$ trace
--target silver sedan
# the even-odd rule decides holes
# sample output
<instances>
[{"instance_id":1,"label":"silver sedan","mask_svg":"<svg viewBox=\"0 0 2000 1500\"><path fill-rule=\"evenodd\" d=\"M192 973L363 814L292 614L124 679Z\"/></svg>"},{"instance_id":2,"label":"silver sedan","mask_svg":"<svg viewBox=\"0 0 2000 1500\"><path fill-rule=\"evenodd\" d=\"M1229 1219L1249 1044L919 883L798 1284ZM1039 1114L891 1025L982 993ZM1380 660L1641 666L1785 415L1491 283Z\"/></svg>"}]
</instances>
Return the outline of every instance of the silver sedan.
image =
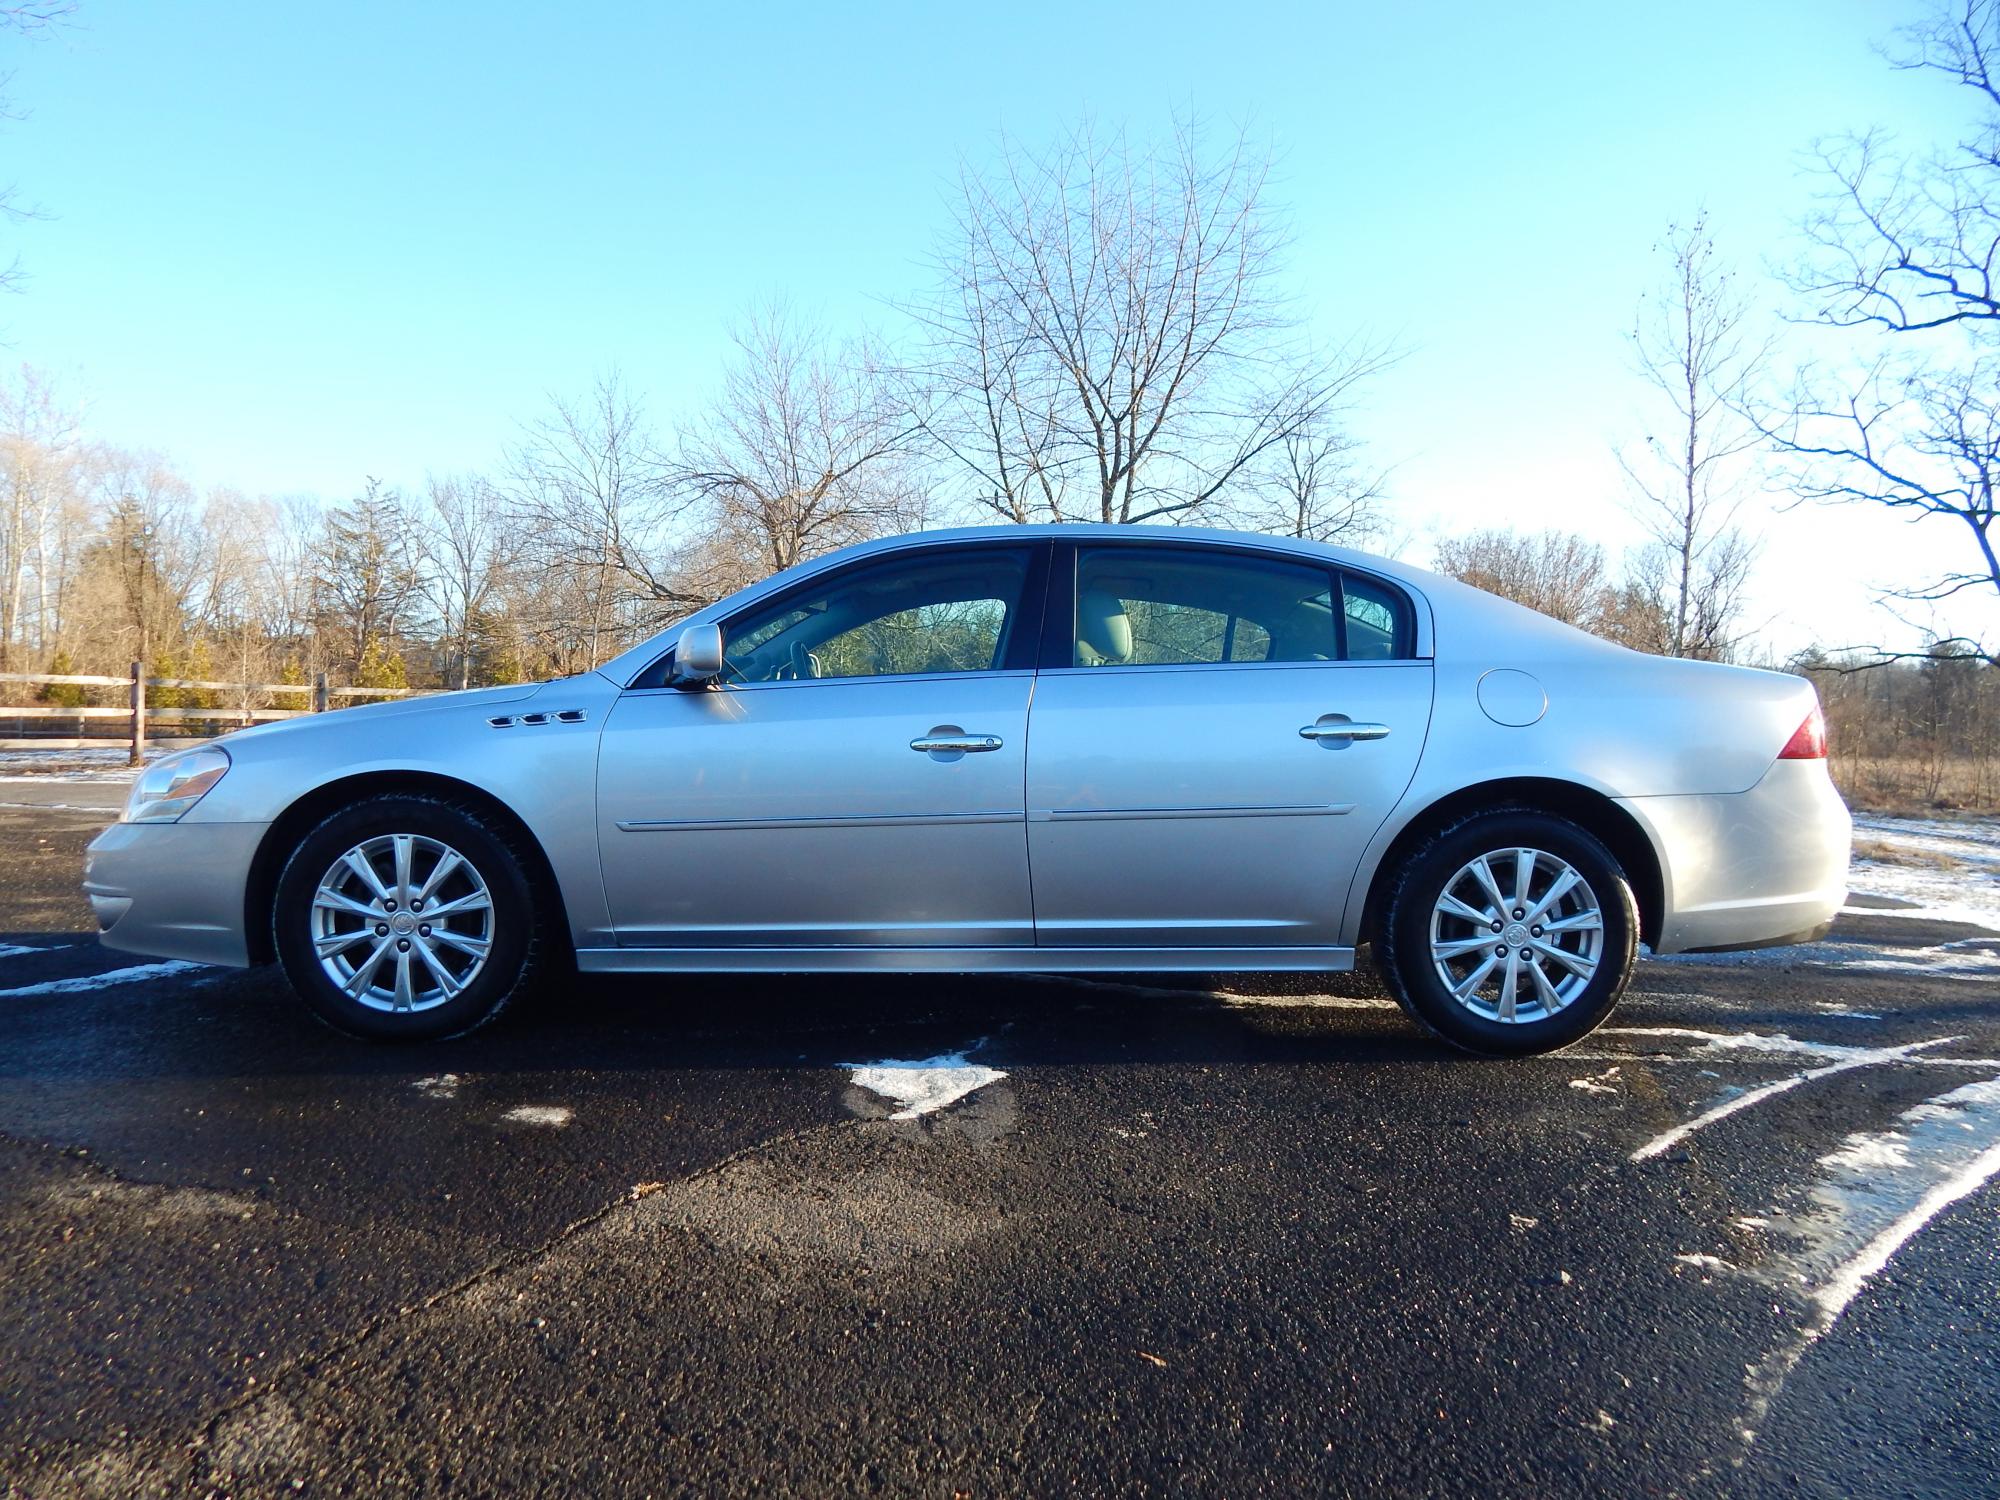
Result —
<instances>
[{"instance_id":1,"label":"silver sedan","mask_svg":"<svg viewBox=\"0 0 2000 1500\"><path fill-rule=\"evenodd\" d=\"M1450 1043L1485 1054L1538 1052L1576 1042L1616 1005L1642 942L1661 953L1785 944L1822 933L1844 900L1850 819L1830 780L1814 689L1797 676L1639 655L1424 571L1327 545L1217 532L1073 526L942 531L868 543L771 577L580 677L368 706L246 730L153 764L90 853L84 885L110 947L234 966L276 960L317 1015L353 1035L417 1040L467 1032L554 972L1010 972L1347 970L1367 948L1409 1016Z\"/></svg>"}]
</instances>

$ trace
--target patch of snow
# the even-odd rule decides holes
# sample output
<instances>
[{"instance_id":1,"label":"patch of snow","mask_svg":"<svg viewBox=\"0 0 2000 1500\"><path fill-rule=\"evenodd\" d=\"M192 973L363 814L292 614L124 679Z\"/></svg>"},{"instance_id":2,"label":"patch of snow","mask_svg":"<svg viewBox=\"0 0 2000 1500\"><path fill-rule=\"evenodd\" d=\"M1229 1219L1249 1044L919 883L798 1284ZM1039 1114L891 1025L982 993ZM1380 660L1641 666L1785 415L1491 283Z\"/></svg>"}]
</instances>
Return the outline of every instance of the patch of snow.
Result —
<instances>
[{"instance_id":1,"label":"patch of snow","mask_svg":"<svg viewBox=\"0 0 2000 1500\"><path fill-rule=\"evenodd\" d=\"M52 944L43 946L0 943L0 958L14 957L32 954L61 951L76 945L66 943Z\"/></svg>"},{"instance_id":2,"label":"patch of snow","mask_svg":"<svg viewBox=\"0 0 2000 1500\"><path fill-rule=\"evenodd\" d=\"M1855 818L1856 834L1917 855L1940 856L1954 863L1946 868L1857 858L1850 872L1850 888L1856 893L1913 903L1907 908L1855 908L1871 916L1888 915L1958 922L2000 931L2000 824L1992 820L1887 818L1864 816Z\"/></svg>"},{"instance_id":3,"label":"patch of snow","mask_svg":"<svg viewBox=\"0 0 2000 1500\"><path fill-rule=\"evenodd\" d=\"M76 781L85 782L131 780L138 771L129 765L129 747L121 746L61 748L0 752L0 781ZM163 755L179 752L176 748L154 745L147 748L144 758L149 762Z\"/></svg>"},{"instance_id":4,"label":"patch of snow","mask_svg":"<svg viewBox=\"0 0 2000 1500\"><path fill-rule=\"evenodd\" d=\"M97 974L54 980L36 984L0 990L0 1000L54 994L81 992L117 985L154 979L202 969L209 966L186 961L171 960L129 967Z\"/></svg>"},{"instance_id":5,"label":"patch of snow","mask_svg":"<svg viewBox=\"0 0 2000 1500\"><path fill-rule=\"evenodd\" d=\"M902 1106L888 1117L893 1120L910 1120L944 1107L1006 1076L1004 1072L968 1061L968 1050L912 1061L888 1059L869 1063L850 1064L853 1084Z\"/></svg>"},{"instance_id":6,"label":"patch of snow","mask_svg":"<svg viewBox=\"0 0 2000 1500\"><path fill-rule=\"evenodd\" d=\"M461 1079L453 1072L413 1080L412 1087L426 1098L449 1099L457 1095Z\"/></svg>"},{"instance_id":7,"label":"patch of snow","mask_svg":"<svg viewBox=\"0 0 2000 1500\"><path fill-rule=\"evenodd\" d=\"M1850 1134L1842 1148L1821 1159L1821 1177L1803 1214L1781 1222L1796 1244L1766 1271L1783 1286L1804 1288L1811 1312L1797 1335L1745 1372L1751 1408L1744 1432L1751 1437L1806 1350L1834 1326L1855 1297L1940 1213L2000 1175L2000 1079L1990 1079L1958 1087L1905 1111L1891 1130Z\"/></svg>"},{"instance_id":8,"label":"patch of snow","mask_svg":"<svg viewBox=\"0 0 2000 1500\"><path fill-rule=\"evenodd\" d=\"M1620 1074L1620 1066L1614 1065L1603 1073L1592 1077L1571 1079L1568 1084L1571 1088L1592 1093L1609 1094L1618 1093L1618 1088L1613 1082Z\"/></svg>"},{"instance_id":9,"label":"patch of snow","mask_svg":"<svg viewBox=\"0 0 2000 1500\"><path fill-rule=\"evenodd\" d=\"M570 1108L557 1106L523 1105L506 1111L502 1118L513 1123L560 1128L568 1125L573 1117L573 1112Z\"/></svg>"},{"instance_id":10,"label":"patch of snow","mask_svg":"<svg viewBox=\"0 0 2000 1500\"><path fill-rule=\"evenodd\" d=\"M1328 994L1255 995L1225 990L1216 992L1217 998L1232 1007L1255 1008L1263 1007L1374 1010L1396 1010L1396 1002L1388 997L1334 995Z\"/></svg>"},{"instance_id":11,"label":"patch of snow","mask_svg":"<svg viewBox=\"0 0 2000 1500\"><path fill-rule=\"evenodd\" d=\"M1997 939L1969 939L1923 948L1891 948L1851 938L1838 938L1787 946L1734 952L1672 954L1654 960L1669 964L1732 968L1826 968L1877 973L1920 974L1930 977L1988 977L2000 973L2000 953L1991 946ZM1975 918L1945 913L1935 907L1895 914L1924 917L1929 920L1974 922Z\"/></svg>"},{"instance_id":12,"label":"patch of snow","mask_svg":"<svg viewBox=\"0 0 2000 1500\"><path fill-rule=\"evenodd\" d=\"M1706 1270L1735 1269L1732 1264L1712 1254L1698 1253L1681 1253L1674 1256L1675 1262Z\"/></svg>"},{"instance_id":13,"label":"patch of snow","mask_svg":"<svg viewBox=\"0 0 2000 1500\"><path fill-rule=\"evenodd\" d=\"M1816 1246L1808 1258L1808 1275L1820 1282L1813 1295L1830 1326L1870 1277L1882 1270L1899 1250L1937 1214L2000 1173L2000 1078L1966 1084L1905 1111L1889 1132L1851 1134L1841 1148L1820 1160L1829 1176L1813 1193L1821 1215L1804 1226Z\"/></svg>"},{"instance_id":14,"label":"patch of snow","mask_svg":"<svg viewBox=\"0 0 2000 1500\"><path fill-rule=\"evenodd\" d=\"M1871 1050L1846 1044L1816 1042L1792 1037L1784 1033L1724 1032L1681 1026L1613 1026L1601 1028L1600 1034L1656 1037L1695 1040L1703 1045L1687 1055L1688 1059L1700 1058L1711 1054L1748 1051L1778 1056L1794 1054L1840 1058L1852 1057Z\"/></svg>"}]
</instances>

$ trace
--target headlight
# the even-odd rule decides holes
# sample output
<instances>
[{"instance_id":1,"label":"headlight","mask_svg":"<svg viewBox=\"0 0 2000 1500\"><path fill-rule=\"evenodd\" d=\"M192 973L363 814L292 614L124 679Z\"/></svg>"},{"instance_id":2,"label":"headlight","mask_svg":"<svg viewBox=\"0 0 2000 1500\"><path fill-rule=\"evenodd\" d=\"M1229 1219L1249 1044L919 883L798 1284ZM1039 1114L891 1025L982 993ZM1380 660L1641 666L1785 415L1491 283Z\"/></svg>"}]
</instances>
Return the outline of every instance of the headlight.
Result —
<instances>
[{"instance_id":1,"label":"headlight","mask_svg":"<svg viewBox=\"0 0 2000 1500\"><path fill-rule=\"evenodd\" d=\"M232 764L226 751L216 747L205 747L159 760L141 774L131 793L120 819L125 822L172 822L180 818L220 781Z\"/></svg>"}]
</instances>

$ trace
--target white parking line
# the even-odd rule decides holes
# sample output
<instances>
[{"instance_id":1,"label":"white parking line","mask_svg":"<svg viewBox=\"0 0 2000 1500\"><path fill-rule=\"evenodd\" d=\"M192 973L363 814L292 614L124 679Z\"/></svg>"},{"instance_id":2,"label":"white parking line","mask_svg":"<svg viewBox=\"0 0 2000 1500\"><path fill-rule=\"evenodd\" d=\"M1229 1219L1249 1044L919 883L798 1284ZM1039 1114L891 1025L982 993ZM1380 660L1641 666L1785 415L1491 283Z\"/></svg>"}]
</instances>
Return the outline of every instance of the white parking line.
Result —
<instances>
[{"instance_id":1,"label":"white parking line","mask_svg":"<svg viewBox=\"0 0 2000 1500\"><path fill-rule=\"evenodd\" d=\"M1781 1078L1721 1102L1701 1114L1649 1140L1629 1156L1635 1162L1652 1159L1710 1125L1803 1084L1856 1069L1903 1060L1915 1052L1961 1039L1947 1036L1881 1049L1841 1049L1853 1053L1832 1063ZM1665 1031L1673 1028L1651 1029Z\"/></svg>"}]
</instances>

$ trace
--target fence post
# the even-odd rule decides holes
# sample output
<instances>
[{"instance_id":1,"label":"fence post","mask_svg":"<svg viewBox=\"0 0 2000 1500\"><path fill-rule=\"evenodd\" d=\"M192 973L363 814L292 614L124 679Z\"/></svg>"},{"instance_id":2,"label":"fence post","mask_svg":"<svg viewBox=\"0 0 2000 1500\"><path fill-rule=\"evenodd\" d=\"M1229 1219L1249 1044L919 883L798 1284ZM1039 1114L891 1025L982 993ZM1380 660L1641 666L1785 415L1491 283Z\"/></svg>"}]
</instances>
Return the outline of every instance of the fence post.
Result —
<instances>
[{"instance_id":1,"label":"fence post","mask_svg":"<svg viewBox=\"0 0 2000 1500\"><path fill-rule=\"evenodd\" d=\"M323 671L316 674L313 692L312 708L314 713L325 713L329 707L329 693L328 674Z\"/></svg>"},{"instance_id":2,"label":"fence post","mask_svg":"<svg viewBox=\"0 0 2000 1500\"><path fill-rule=\"evenodd\" d=\"M145 744L145 679L143 662L133 661L131 667L130 704L131 709L130 752L129 764L136 767L143 765Z\"/></svg>"}]
</instances>

